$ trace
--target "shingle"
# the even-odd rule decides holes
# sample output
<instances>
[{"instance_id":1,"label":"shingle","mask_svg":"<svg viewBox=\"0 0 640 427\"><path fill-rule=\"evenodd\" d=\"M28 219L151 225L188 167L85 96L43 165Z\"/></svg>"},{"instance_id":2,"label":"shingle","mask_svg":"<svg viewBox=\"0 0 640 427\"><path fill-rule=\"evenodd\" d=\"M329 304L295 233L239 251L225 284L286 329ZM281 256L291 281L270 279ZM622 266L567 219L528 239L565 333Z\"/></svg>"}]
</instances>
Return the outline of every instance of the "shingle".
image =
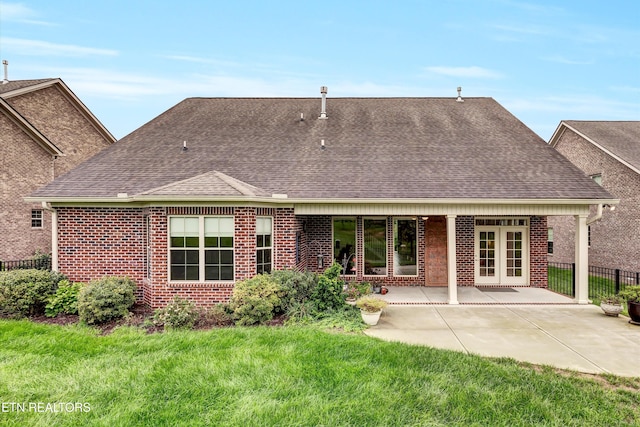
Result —
<instances>
[{"instance_id":1,"label":"shingle","mask_svg":"<svg viewBox=\"0 0 640 427\"><path fill-rule=\"evenodd\" d=\"M215 170L270 193L287 194L290 198L331 199L336 198L411 199L454 198L572 199L611 198L608 194L516 118L491 98L466 98L463 104L452 98L328 98L327 103L328 120L318 119L321 103L320 98L188 98L69 173L33 195L40 197L114 197L118 193L138 194ZM183 141L187 141L188 151L182 151ZM321 149L321 140L325 140L325 150Z\"/></svg>"},{"instance_id":2,"label":"shingle","mask_svg":"<svg viewBox=\"0 0 640 427\"><path fill-rule=\"evenodd\" d=\"M565 120L564 123L586 136L594 142L628 163L637 169L640 169L640 121L587 121Z\"/></svg>"},{"instance_id":3,"label":"shingle","mask_svg":"<svg viewBox=\"0 0 640 427\"><path fill-rule=\"evenodd\" d=\"M35 80L22 80L10 81L6 83L0 85L0 94L4 94L16 90L32 86L49 81L53 80L55 79L39 79Z\"/></svg>"}]
</instances>

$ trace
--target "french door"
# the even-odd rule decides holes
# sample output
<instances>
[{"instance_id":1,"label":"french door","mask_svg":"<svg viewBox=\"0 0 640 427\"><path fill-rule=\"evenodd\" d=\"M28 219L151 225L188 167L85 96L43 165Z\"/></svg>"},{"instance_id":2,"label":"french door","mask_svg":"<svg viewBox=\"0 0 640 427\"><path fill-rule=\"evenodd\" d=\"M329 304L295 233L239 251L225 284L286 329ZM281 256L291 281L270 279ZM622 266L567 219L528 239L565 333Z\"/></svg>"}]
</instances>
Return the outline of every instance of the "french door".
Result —
<instances>
[{"instance_id":1,"label":"french door","mask_svg":"<svg viewBox=\"0 0 640 427\"><path fill-rule=\"evenodd\" d=\"M475 228L475 280L477 284L506 285L527 285L529 276L528 231L527 227L492 227L484 226Z\"/></svg>"}]
</instances>

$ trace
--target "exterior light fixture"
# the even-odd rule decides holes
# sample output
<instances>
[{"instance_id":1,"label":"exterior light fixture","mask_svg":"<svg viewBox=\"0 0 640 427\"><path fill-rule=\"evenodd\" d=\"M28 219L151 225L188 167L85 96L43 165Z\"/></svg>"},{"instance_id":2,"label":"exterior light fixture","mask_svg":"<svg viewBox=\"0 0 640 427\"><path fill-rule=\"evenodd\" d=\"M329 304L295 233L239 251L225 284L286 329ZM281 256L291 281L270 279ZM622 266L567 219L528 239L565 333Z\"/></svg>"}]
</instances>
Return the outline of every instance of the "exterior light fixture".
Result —
<instances>
[{"instance_id":1,"label":"exterior light fixture","mask_svg":"<svg viewBox=\"0 0 640 427\"><path fill-rule=\"evenodd\" d=\"M323 254L318 254L317 256L317 260L318 268L322 269L324 266L324 258Z\"/></svg>"}]
</instances>

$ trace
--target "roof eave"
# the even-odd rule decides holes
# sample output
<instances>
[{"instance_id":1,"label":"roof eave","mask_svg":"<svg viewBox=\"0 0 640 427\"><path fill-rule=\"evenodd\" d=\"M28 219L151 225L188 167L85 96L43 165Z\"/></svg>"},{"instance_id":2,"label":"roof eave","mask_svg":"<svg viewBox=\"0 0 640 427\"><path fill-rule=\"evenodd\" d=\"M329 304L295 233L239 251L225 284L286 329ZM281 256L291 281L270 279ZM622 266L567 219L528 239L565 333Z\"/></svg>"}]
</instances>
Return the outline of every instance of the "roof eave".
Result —
<instances>
[{"instance_id":1,"label":"roof eave","mask_svg":"<svg viewBox=\"0 0 640 427\"><path fill-rule=\"evenodd\" d=\"M640 174L640 169L625 160L611 151L604 147L588 136L585 133L581 132L574 127L562 121L552 136L549 143L552 147L556 146L565 129L568 129L575 133L593 145L597 148L605 153L609 156L626 166L635 172Z\"/></svg>"},{"instance_id":2,"label":"roof eave","mask_svg":"<svg viewBox=\"0 0 640 427\"><path fill-rule=\"evenodd\" d=\"M25 94L56 85L58 85L62 88L64 93L71 102L79 109L82 114L86 116L96 129L105 139L111 143L118 141L108 130L75 94L60 78L55 78L53 79L3 93L1 97L8 98Z\"/></svg>"},{"instance_id":3,"label":"roof eave","mask_svg":"<svg viewBox=\"0 0 640 427\"><path fill-rule=\"evenodd\" d=\"M485 205L591 205L606 204L610 205L619 204L620 200L613 198L582 198L572 199L564 198L552 199L548 198L532 199L520 199L498 198L491 199L453 198L424 199L420 198L392 199L366 198L359 199L345 198L328 199L324 198L289 198L284 195L260 196L224 196L220 197L202 196L165 196L161 197L148 195L132 196L119 195L114 197L68 197L30 196L23 198L27 202L41 202L55 204L98 204L109 203L126 204L135 203L139 204L178 203L262 203L291 205L292 204L352 204L356 205L365 204L391 205L396 204L431 204L435 205L456 204Z\"/></svg>"}]
</instances>

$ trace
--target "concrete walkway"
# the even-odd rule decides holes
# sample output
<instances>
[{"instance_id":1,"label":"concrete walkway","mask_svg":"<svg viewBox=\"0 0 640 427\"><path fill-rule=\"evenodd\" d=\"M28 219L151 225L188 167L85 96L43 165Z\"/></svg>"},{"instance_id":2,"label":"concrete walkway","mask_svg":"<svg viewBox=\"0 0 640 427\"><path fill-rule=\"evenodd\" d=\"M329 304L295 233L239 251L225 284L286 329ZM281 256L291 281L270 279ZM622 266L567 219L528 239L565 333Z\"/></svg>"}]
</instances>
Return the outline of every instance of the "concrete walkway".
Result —
<instances>
[{"instance_id":1,"label":"concrete walkway","mask_svg":"<svg viewBox=\"0 0 640 427\"><path fill-rule=\"evenodd\" d=\"M491 357L507 357L535 364L546 365L588 373L610 373L622 376L640 377L640 326L630 325L626 317L606 317L599 307L592 305L581 305L557 302L545 304L540 299L529 305L522 301L510 304L497 301L481 303L471 301L467 304L447 305L442 302L418 302L413 304L405 299L404 303L393 302L385 309L378 324L368 329L365 334L383 339L471 353ZM384 298L391 300L394 292L399 300L399 294L394 287ZM502 295L490 297L503 298L507 292L495 292Z\"/></svg>"}]
</instances>

